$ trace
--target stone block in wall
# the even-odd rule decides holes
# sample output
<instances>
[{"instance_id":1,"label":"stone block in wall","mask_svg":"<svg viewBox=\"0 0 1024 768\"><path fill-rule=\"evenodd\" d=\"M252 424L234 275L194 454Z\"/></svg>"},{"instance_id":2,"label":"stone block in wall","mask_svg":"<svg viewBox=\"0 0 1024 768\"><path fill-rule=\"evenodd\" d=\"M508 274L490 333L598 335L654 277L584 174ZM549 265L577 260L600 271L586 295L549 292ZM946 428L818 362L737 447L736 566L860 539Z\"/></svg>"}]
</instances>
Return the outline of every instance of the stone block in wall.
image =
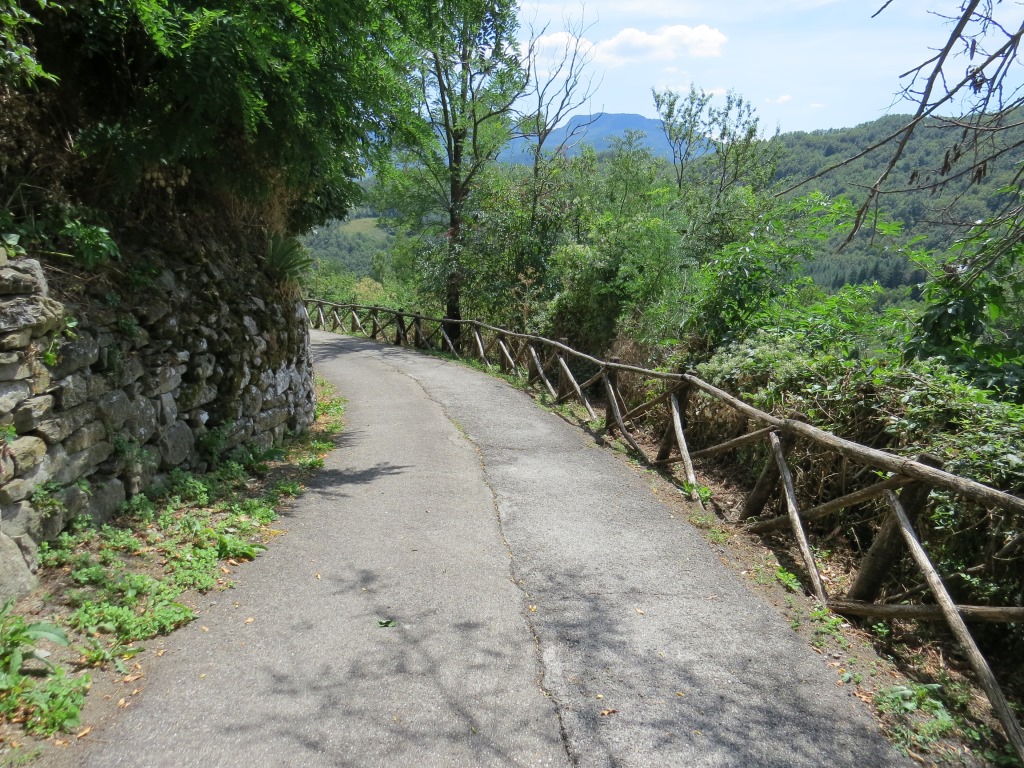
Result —
<instances>
[{"instance_id":1,"label":"stone block in wall","mask_svg":"<svg viewBox=\"0 0 1024 768\"><path fill-rule=\"evenodd\" d=\"M143 378L143 388L142 393L147 397L152 397L171 392L178 388L182 380L182 367L175 365L162 365L151 375Z\"/></svg>"},{"instance_id":2,"label":"stone block in wall","mask_svg":"<svg viewBox=\"0 0 1024 768\"><path fill-rule=\"evenodd\" d=\"M17 477L0 488L0 505L9 505L24 500L34 493L37 488L50 479L50 463L48 455L27 473L21 477Z\"/></svg>"},{"instance_id":3,"label":"stone block in wall","mask_svg":"<svg viewBox=\"0 0 1024 768\"><path fill-rule=\"evenodd\" d=\"M158 422L154 403L141 395L137 395L130 402L130 411L121 431L128 439L141 445L147 443L157 430Z\"/></svg>"},{"instance_id":4,"label":"stone block in wall","mask_svg":"<svg viewBox=\"0 0 1024 768\"><path fill-rule=\"evenodd\" d=\"M6 262L0 269L0 295L4 296L15 295L33 295L48 296L48 287L40 263L34 259L17 259L19 260Z\"/></svg>"},{"instance_id":5,"label":"stone block in wall","mask_svg":"<svg viewBox=\"0 0 1024 768\"><path fill-rule=\"evenodd\" d=\"M87 424L73 433L63 442L63 446L68 453L74 453L90 447L106 439L107 435L107 429L101 421L97 420Z\"/></svg>"},{"instance_id":6,"label":"stone block in wall","mask_svg":"<svg viewBox=\"0 0 1024 768\"><path fill-rule=\"evenodd\" d=\"M85 511L95 521L102 524L110 520L114 514L124 503L126 499L126 492L124 484L118 478L113 478L101 483L93 484L91 495L88 500Z\"/></svg>"},{"instance_id":7,"label":"stone block in wall","mask_svg":"<svg viewBox=\"0 0 1024 768\"><path fill-rule=\"evenodd\" d=\"M166 393L159 396L156 400L159 421L162 426L169 426L173 424L177 421L178 413L178 409L173 394Z\"/></svg>"},{"instance_id":8,"label":"stone block in wall","mask_svg":"<svg viewBox=\"0 0 1024 768\"><path fill-rule=\"evenodd\" d=\"M124 482L125 491L128 496L134 496L149 488L159 462L159 455L155 448L144 446L138 459L129 463L124 469L121 476Z\"/></svg>"},{"instance_id":9,"label":"stone block in wall","mask_svg":"<svg viewBox=\"0 0 1024 768\"><path fill-rule=\"evenodd\" d=\"M145 373L145 368L141 360L135 355L124 356L116 365L111 362L108 366L110 370L109 374L111 386L118 387L124 387L140 379Z\"/></svg>"},{"instance_id":10,"label":"stone block in wall","mask_svg":"<svg viewBox=\"0 0 1024 768\"><path fill-rule=\"evenodd\" d=\"M63 515L68 520L72 519L79 514L84 511L89 501L91 490L87 491L77 485L69 485L55 493L54 498L60 505L63 509Z\"/></svg>"},{"instance_id":11,"label":"stone block in wall","mask_svg":"<svg viewBox=\"0 0 1024 768\"><path fill-rule=\"evenodd\" d=\"M161 469L170 469L181 464L189 458L195 452L195 440L191 428L183 421L177 421L171 426L163 430L156 441L156 445L160 453Z\"/></svg>"},{"instance_id":12,"label":"stone block in wall","mask_svg":"<svg viewBox=\"0 0 1024 768\"><path fill-rule=\"evenodd\" d=\"M17 543L7 535L0 533L0 600L4 600L24 594L34 588L37 581L28 566Z\"/></svg>"},{"instance_id":13,"label":"stone block in wall","mask_svg":"<svg viewBox=\"0 0 1024 768\"><path fill-rule=\"evenodd\" d=\"M290 416L290 408L281 407L262 411L259 415L254 418L254 428L256 433L260 433L269 431L287 422Z\"/></svg>"},{"instance_id":14,"label":"stone block in wall","mask_svg":"<svg viewBox=\"0 0 1024 768\"><path fill-rule=\"evenodd\" d=\"M82 450L68 454L66 464L58 471L53 471L53 479L62 485L66 485L86 476L93 471L113 453L113 447L111 443L105 441L101 441Z\"/></svg>"},{"instance_id":15,"label":"stone block in wall","mask_svg":"<svg viewBox=\"0 0 1024 768\"><path fill-rule=\"evenodd\" d=\"M67 341L59 347L57 364L52 367L52 375L54 379L62 379L83 368L90 366L99 359L99 346L95 338L83 332L75 339Z\"/></svg>"},{"instance_id":16,"label":"stone block in wall","mask_svg":"<svg viewBox=\"0 0 1024 768\"><path fill-rule=\"evenodd\" d=\"M0 382L0 415L9 413L30 396L32 390L30 384L24 381L15 381L11 382Z\"/></svg>"},{"instance_id":17,"label":"stone block in wall","mask_svg":"<svg viewBox=\"0 0 1024 768\"><path fill-rule=\"evenodd\" d=\"M26 348L32 339L32 333L30 328L26 328L0 337L0 350L14 350Z\"/></svg>"},{"instance_id":18,"label":"stone block in wall","mask_svg":"<svg viewBox=\"0 0 1024 768\"><path fill-rule=\"evenodd\" d=\"M100 419L110 431L119 431L132 412L131 402L123 390L117 389L101 397L97 404L97 413Z\"/></svg>"},{"instance_id":19,"label":"stone block in wall","mask_svg":"<svg viewBox=\"0 0 1024 768\"><path fill-rule=\"evenodd\" d=\"M90 422L95 420L97 416L97 405L92 402L87 402L39 423L34 431L50 444L61 442L74 432Z\"/></svg>"},{"instance_id":20,"label":"stone block in wall","mask_svg":"<svg viewBox=\"0 0 1024 768\"><path fill-rule=\"evenodd\" d=\"M50 395L44 395L24 400L13 412L13 424L19 433L26 433L34 430L40 422L50 417L54 404L54 398Z\"/></svg>"},{"instance_id":21,"label":"stone block in wall","mask_svg":"<svg viewBox=\"0 0 1024 768\"><path fill-rule=\"evenodd\" d=\"M15 467L13 459L5 452L5 453L0 454L0 484L8 483L15 475Z\"/></svg>"},{"instance_id":22,"label":"stone block in wall","mask_svg":"<svg viewBox=\"0 0 1024 768\"><path fill-rule=\"evenodd\" d=\"M55 393L59 407L66 410L80 405L89 399L89 376L84 373L76 373L56 382L56 388Z\"/></svg>"},{"instance_id":23,"label":"stone block in wall","mask_svg":"<svg viewBox=\"0 0 1024 768\"><path fill-rule=\"evenodd\" d=\"M37 534L40 529L40 522L41 514L26 500L13 504L0 507L0 531L11 537L26 535L33 536Z\"/></svg>"},{"instance_id":24,"label":"stone block in wall","mask_svg":"<svg viewBox=\"0 0 1024 768\"><path fill-rule=\"evenodd\" d=\"M13 351L7 352L0 352L0 381L12 381L26 379L30 377L32 373L32 368L24 353Z\"/></svg>"},{"instance_id":25,"label":"stone block in wall","mask_svg":"<svg viewBox=\"0 0 1024 768\"><path fill-rule=\"evenodd\" d=\"M17 296L0 302L0 334L7 334L28 329L32 338L57 330L63 319L63 306L55 300L41 296Z\"/></svg>"},{"instance_id":26,"label":"stone block in wall","mask_svg":"<svg viewBox=\"0 0 1024 768\"><path fill-rule=\"evenodd\" d=\"M206 353L204 354L199 354L192 358L191 363L185 376L188 381L192 382L205 380L210 378L214 371L216 363L216 358L210 354Z\"/></svg>"},{"instance_id":27,"label":"stone block in wall","mask_svg":"<svg viewBox=\"0 0 1024 768\"><path fill-rule=\"evenodd\" d=\"M190 411L217 399L218 391L215 386L200 382L194 384L184 385L179 389L176 399L179 409L183 411Z\"/></svg>"},{"instance_id":28,"label":"stone block in wall","mask_svg":"<svg viewBox=\"0 0 1024 768\"><path fill-rule=\"evenodd\" d=\"M262 410L263 402L263 395L256 386L250 385L245 390L242 396L242 411L243 415L251 417L256 415Z\"/></svg>"},{"instance_id":29,"label":"stone block in wall","mask_svg":"<svg viewBox=\"0 0 1024 768\"><path fill-rule=\"evenodd\" d=\"M10 455L14 462L16 474L24 475L31 468L37 465L47 453L46 443L41 438L30 436L23 436L9 444Z\"/></svg>"}]
</instances>

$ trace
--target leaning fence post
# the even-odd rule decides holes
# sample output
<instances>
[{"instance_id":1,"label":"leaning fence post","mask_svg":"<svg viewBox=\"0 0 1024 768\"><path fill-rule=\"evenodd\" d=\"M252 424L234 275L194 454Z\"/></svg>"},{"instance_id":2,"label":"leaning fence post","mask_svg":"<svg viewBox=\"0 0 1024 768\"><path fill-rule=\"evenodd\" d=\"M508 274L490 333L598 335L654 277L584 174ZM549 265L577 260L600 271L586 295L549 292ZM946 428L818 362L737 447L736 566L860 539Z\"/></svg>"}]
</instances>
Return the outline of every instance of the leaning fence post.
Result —
<instances>
[{"instance_id":1,"label":"leaning fence post","mask_svg":"<svg viewBox=\"0 0 1024 768\"><path fill-rule=\"evenodd\" d=\"M740 520L745 520L760 514L763 510L774 490L780 477L779 467L773 457L769 453L769 459L757 481L754 488L747 497L740 515ZM788 451L792 446L794 438L791 434L784 432L781 438L781 446L784 452ZM789 418L799 421L806 421L806 415L795 413Z\"/></svg>"},{"instance_id":2,"label":"leaning fence post","mask_svg":"<svg viewBox=\"0 0 1024 768\"><path fill-rule=\"evenodd\" d=\"M904 551L904 543L897 517L891 513L886 516L861 564L855 580L847 594L848 599L872 602L878 598L887 575L900 560ZM901 490L898 499L913 524L926 506L931 489L929 483L917 482ZM917 461L928 466L941 469L943 462L934 455L924 453L917 456Z\"/></svg>"}]
</instances>

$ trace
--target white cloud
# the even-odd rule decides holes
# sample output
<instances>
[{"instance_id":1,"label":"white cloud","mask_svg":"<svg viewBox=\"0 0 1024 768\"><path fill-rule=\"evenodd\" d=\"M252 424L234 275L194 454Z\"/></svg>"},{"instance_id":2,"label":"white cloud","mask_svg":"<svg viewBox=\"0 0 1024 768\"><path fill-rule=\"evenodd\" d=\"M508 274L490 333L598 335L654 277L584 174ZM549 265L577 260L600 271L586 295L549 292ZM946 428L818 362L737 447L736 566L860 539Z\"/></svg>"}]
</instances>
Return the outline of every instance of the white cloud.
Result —
<instances>
[{"instance_id":1,"label":"white cloud","mask_svg":"<svg viewBox=\"0 0 1024 768\"><path fill-rule=\"evenodd\" d=\"M765 100L767 103L780 104L780 105L792 101L792 95L786 94L773 99L767 99Z\"/></svg>"},{"instance_id":2,"label":"white cloud","mask_svg":"<svg viewBox=\"0 0 1024 768\"><path fill-rule=\"evenodd\" d=\"M823 103L812 103L811 105L810 103L810 108L816 110L825 108L827 105Z\"/></svg>"},{"instance_id":3,"label":"white cloud","mask_svg":"<svg viewBox=\"0 0 1024 768\"><path fill-rule=\"evenodd\" d=\"M693 57L718 57L727 38L722 32L707 25L692 27L685 25L673 25L658 28L653 34L633 28L623 29L610 39L598 42L595 46L595 60L611 67L647 60L671 61L686 55Z\"/></svg>"}]
</instances>

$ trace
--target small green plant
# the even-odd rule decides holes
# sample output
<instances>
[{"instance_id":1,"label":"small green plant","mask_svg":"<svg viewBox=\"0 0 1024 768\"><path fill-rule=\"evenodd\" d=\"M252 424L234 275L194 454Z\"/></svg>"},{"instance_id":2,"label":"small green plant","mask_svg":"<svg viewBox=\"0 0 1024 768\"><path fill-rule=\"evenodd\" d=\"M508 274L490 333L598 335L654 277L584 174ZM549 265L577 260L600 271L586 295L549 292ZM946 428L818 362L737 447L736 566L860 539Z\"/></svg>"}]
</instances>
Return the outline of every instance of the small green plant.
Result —
<instances>
[{"instance_id":1,"label":"small green plant","mask_svg":"<svg viewBox=\"0 0 1024 768\"><path fill-rule=\"evenodd\" d=\"M898 744L904 748L929 749L935 741L956 728L955 722L938 696L941 685L911 682L905 685L898 685L879 690L873 698L879 713L892 716L896 723L888 729Z\"/></svg>"},{"instance_id":2,"label":"small green plant","mask_svg":"<svg viewBox=\"0 0 1024 768\"><path fill-rule=\"evenodd\" d=\"M826 607L820 605L816 605L810 612L810 617L817 625L815 632L816 637L812 644L818 647L823 647L827 638L831 638L843 648L848 647L849 643L841 632L844 622L843 618L834 614Z\"/></svg>"},{"instance_id":3,"label":"small green plant","mask_svg":"<svg viewBox=\"0 0 1024 768\"><path fill-rule=\"evenodd\" d=\"M299 459L298 462L299 466L305 469L318 469L324 467L324 458L317 456L306 456Z\"/></svg>"},{"instance_id":4,"label":"small green plant","mask_svg":"<svg viewBox=\"0 0 1024 768\"><path fill-rule=\"evenodd\" d=\"M785 587L792 592L797 593L802 591L802 586L796 576L781 566L776 569L775 578Z\"/></svg>"},{"instance_id":5,"label":"small green plant","mask_svg":"<svg viewBox=\"0 0 1024 768\"><path fill-rule=\"evenodd\" d=\"M692 498L695 493L702 503L706 505L711 501L713 494L712 490L706 486L690 483L687 481L683 481L681 487L684 494Z\"/></svg>"},{"instance_id":6,"label":"small green plant","mask_svg":"<svg viewBox=\"0 0 1024 768\"><path fill-rule=\"evenodd\" d=\"M301 243L293 237L289 237L279 233L275 233L271 237L267 252L266 259L268 271L272 276L285 283L296 284L301 277L315 262L309 255Z\"/></svg>"},{"instance_id":7,"label":"small green plant","mask_svg":"<svg viewBox=\"0 0 1024 768\"><path fill-rule=\"evenodd\" d=\"M282 480L275 483L272 491L281 496L296 497L302 493L302 487L299 482L292 480Z\"/></svg>"},{"instance_id":8,"label":"small green plant","mask_svg":"<svg viewBox=\"0 0 1024 768\"><path fill-rule=\"evenodd\" d=\"M42 359L45 364L52 367L57 364L59 357L59 348L63 342L63 338L72 339L78 338L75 329L78 325L77 319L71 316L65 316L63 319L63 325L61 329L53 334L48 345L46 350L42 353Z\"/></svg>"},{"instance_id":9,"label":"small green plant","mask_svg":"<svg viewBox=\"0 0 1024 768\"><path fill-rule=\"evenodd\" d=\"M14 599L7 601L0 610L0 714L10 719L21 718L27 732L45 735L76 725L86 689L89 684L88 678L68 678L62 668L55 668L44 652L35 646L42 640L61 646L70 645L66 633L54 624L43 622L28 623L25 618L13 612ZM39 662L46 676L41 680L26 674L23 668L25 663L33 660Z\"/></svg>"}]
</instances>

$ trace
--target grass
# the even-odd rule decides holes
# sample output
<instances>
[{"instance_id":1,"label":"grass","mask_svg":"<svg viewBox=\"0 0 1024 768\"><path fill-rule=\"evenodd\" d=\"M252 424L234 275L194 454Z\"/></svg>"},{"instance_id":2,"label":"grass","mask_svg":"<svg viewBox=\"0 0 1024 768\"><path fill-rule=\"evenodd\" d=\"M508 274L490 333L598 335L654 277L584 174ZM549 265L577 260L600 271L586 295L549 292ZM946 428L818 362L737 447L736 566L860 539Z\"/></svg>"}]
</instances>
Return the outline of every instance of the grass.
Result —
<instances>
[{"instance_id":1,"label":"grass","mask_svg":"<svg viewBox=\"0 0 1024 768\"><path fill-rule=\"evenodd\" d=\"M131 498L112 522L98 527L87 518L78 518L53 541L39 545L40 570L49 621L30 623L7 605L0 615L0 768L29 758L35 752L10 749L18 731L44 737L76 728L92 672L109 670L124 674L145 640L171 632L196 618L189 595L232 587L231 569L258 556L279 531L272 528L281 500L298 497L310 472L320 467L342 425L344 405L323 379L318 379L317 421L309 433L291 439L285 448L261 452L241 450L219 459L216 470L202 476L174 470L163 488ZM62 654L42 654L61 645L69 646Z\"/></svg>"}]
</instances>

